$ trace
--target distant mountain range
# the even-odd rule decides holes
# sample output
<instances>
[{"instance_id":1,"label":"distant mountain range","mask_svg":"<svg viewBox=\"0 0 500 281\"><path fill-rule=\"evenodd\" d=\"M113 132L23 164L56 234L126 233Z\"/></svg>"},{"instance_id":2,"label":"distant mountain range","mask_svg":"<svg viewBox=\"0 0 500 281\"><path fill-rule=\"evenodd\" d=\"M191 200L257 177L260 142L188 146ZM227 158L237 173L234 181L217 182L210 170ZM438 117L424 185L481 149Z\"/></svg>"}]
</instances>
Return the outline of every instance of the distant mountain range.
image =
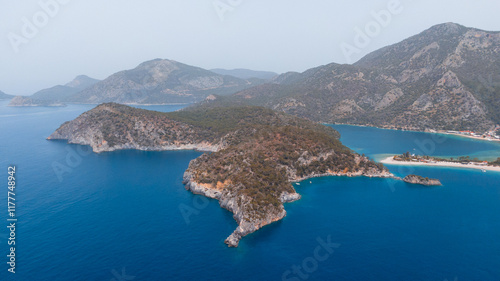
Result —
<instances>
[{"instance_id":1,"label":"distant mountain range","mask_svg":"<svg viewBox=\"0 0 500 281\"><path fill-rule=\"evenodd\" d=\"M97 104L107 102L116 102L126 104L153 104L176 103L193 103L204 100L208 96L215 94L223 96L232 94L245 89L268 82L269 80L254 77L243 79L228 75L220 74L200 68L184 64L171 60L157 59L145 62L133 69L118 72L101 81L82 75L77 77L72 81L64 85L59 85L39 91L28 97L17 98L11 105L16 106L47 106L47 104L58 105L66 103L78 103ZM257 75L249 75L263 77L271 72L264 72L245 70L245 73L253 73Z\"/></svg>"},{"instance_id":2,"label":"distant mountain range","mask_svg":"<svg viewBox=\"0 0 500 281\"><path fill-rule=\"evenodd\" d=\"M219 98L215 103L260 105L317 121L328 123L345 123L383 127L420 130L441 129L468 129L484 131L490 129L500 122L500 33L484 31L450 23L435 26L419 34L394 45L383 48L366 56L353 65L330 64L308 70L303 73L285 73L275 78L272 83L262 85L240 92L229 98Z\"/></svg>"},{"instance_id":3,"label":"distant mountain range","mask_svg":"<svg viewBox=\"0 0 500 281\"><path fill-rule=\"evenodd\" d=\"M59 85L46 89L41 90L37 92L30 96L17 96L12 98L8 106L66 106L65 102L67 102L70 97L100 81L84 75L78 76L70 82L64 85Z\"/></svg>"},{"instance_id":4,"label":"distant mountain range","mask_svg":"<svg viewBox=\"0 0 500 281\"><path fill-rule=\"evenodd\" d=\"M210 71L217 73L217 74L233 76L242 79L248 79L255 78L259 79L270 80L277 76L278 76L278 74L274 72L262 71L257 71L246 69L235 69L231 70L221 69L211 69Z\"/></svg>"},{"instance_id":5,"label":"distant mountain range","mask_svg":"<svg viewBox=\"0 0 500 281\"><path fill-rule=\"evenodd\" d=\"M64 85L59 85L46 89L37 92L32 95L31 98L38 100L63 101L62 102L66 101L73 95L99 82L101 80L94 79L84 75L80 75L70 82Z\"/></svg>"},{"instance_id":6,"label":"distant mountain range","mask_svg":"<svg viewBox=\"0 0 500 281\"><path fill-rule=\"evenodd\" d=\"M278 76L274 73L239 69L231 70L215 69L211 71L170 60L158 59L142 63L136 68L116 73L102 81L82 76L63 86L58 86L35 93L31 99L60 102L97 104L107 102L135 104L194 103L210 98L205 104L238 104L263 106L320 122L329 123L342 123L417 130L488 130L500 123L500 32L491 32L465 27L451 22L435 26L417 35L369 54L353 65L330 64L313 68L302 73L290 72Z\"/></svg>"},{"instance_id":7,"label":"distant mountain range","mask_svg":"<svg viewBox=\"0 0 500 281\"><path fill-rule=\"evenodd\" d=\"M229 95L248 88L264 83L266 81L260 79L246 80L226 75L222 75L200 68L187 65L171 60L156 59L141 64L134 69L119 72L71 97L68 101L78 103L97 103L112 102L136 104L188 103L198 102L213 94L222 95Z\"/></svg>"},{"instance_id":8,"label":"distant mountain range","mask_svg":"<svg viewBox=\"0 0 500 281\"><path fill-rule=\"evenodd\" d=\"M23 96L16 96L11 99L9 105L7 106L18 107L35 107L39 106L50 107L63 107L67 105L63 103L58 101L48 100L39 100L34 98Z\"/></svg>"},{"instance_id":9,"label":"distant mountain range","mask_svg":"<svg viewBox=\"0 0 500 281\"><path fill-rule=\"evenodd\" d=\"M13 98L15 96L9 95L1 91L0 92L0 100L9 99Z\"/></svg>"}]
</instances>

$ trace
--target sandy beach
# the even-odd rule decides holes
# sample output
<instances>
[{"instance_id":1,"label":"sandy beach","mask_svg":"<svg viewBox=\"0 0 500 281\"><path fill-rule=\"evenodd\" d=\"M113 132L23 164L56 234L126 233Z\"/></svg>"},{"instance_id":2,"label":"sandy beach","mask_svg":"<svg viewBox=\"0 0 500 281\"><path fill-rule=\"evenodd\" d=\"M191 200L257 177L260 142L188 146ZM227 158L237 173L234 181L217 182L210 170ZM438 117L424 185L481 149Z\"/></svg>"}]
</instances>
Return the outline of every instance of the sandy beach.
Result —
<instances>
[{"instance_id":1,"label":"sandy beach","mask_svg":"<svg viewBox=\"0 0 500 281\"><path fill-rule=\"evenodd\" d=\"M500 167L488 166L484 166L472 164L465 165L463 164L451 162L445 162L429 163L417 162L395 161L392 156L386 158L380 162L384 164L397 165L412 165L426 166L445 167L468 168L473 169L477 169L489 171L493 171L500 172Z\"/></svg>"},{"instance_id":2,"label":"sandy beach","mask_svg":"<svg viewBox=\"0 0 500 281\"><path fill-rule=\"evenodd\" d=\"M500 142L500 139L490 138L476 137L478 136L465 135L452 133L440 131L435 133L443 134L455 136L472 139L485 141Z\"/></svg>"},{"instance_id":3,"label":"sandy beach","mask_svg":"<svg viewBox=\"0 0 500 281\"><path fill-rule=\"evenodd\" d=\"M380 127L369 125L358 125L343 123L332 123L334 124L327 123L323 123L321 124L328 125L343 125L359 127L364 127L381 129L386 130L400 131L411 132L425 133L434 134L439 134L459 137L483 141L500 142L500 139L492 138L493 137L484 138L481 136L463 135L465 134L451 133L446 130L430 130L424 131L426 130L407 129L399 130L395 128L391 127Z\"/></svg>"}]
</instances>

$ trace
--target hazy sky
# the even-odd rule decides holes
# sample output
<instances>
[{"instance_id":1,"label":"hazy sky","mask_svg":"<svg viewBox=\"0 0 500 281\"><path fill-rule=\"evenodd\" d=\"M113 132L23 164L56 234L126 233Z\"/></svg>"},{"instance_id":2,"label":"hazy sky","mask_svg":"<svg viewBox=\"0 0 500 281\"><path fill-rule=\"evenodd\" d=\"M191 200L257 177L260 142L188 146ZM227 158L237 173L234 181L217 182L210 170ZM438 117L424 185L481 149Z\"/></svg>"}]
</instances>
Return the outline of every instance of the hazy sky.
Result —
<instances>
[{"instance_id":1,"label":"hazy sky","mask_svg":"<svg viewBox=\"0 0 500 281\"><path fill-rule=\"evenodd\" d=\"M0 79L0 90L10 94L29 95L41 89L68 82L78 75L85 74L101 80L118 71L133 68L143 61L159 58L166 58L205 68L245 68L278 72L299 71L333 62L341 63L354 62L364 55L381 47L401 41L434 25L446 22L453 22L486 30L500 30L500 0L457 1L417 0L310 0L306 1L286 0L141 0L26 0L20 1L0 0L0 48L1 52ZM370 34L369 40L355 43L356 29L363 30L368 27ZM356 47L355 52L342 52L342 46ZM380 15L379 23L375 22L374 12Z\"/></svg>"}]
</instances>

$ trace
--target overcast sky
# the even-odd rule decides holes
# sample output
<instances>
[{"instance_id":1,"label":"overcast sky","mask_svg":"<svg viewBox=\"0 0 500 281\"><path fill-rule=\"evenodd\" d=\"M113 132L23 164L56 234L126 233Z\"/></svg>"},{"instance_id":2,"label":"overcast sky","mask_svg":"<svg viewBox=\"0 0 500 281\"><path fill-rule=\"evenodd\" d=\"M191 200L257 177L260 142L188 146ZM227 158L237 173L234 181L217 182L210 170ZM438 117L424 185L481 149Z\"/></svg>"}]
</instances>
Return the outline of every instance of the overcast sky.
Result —
<instances>
[{"instance_id":1,"label":"overcast sky","mask_svg":"<svg viewBox=\"0 0 500 281\"><path fill-rule=\"evenodd\" d=\"M381 47L401 41L434 25L446 22L454 22L470 27L493 31L500 31L500 0L478 0L472 1L442 0L310 0L306 1L288 0L136 0L26 0L20 1L0 0L0 56L0 90L13 95L29 95L41 89L68 82L78 75L85 74L98 79L103 79L118 71L133 68L142 62L156 58L165 58L208 69L215 68L244 68L277 72L300 71L333 62L340 63L354 62L364 55ZM357 29L370 31L369 40L356 43ZM373 11L380 15L377 24Z\"/></svg>"}]
</instances>

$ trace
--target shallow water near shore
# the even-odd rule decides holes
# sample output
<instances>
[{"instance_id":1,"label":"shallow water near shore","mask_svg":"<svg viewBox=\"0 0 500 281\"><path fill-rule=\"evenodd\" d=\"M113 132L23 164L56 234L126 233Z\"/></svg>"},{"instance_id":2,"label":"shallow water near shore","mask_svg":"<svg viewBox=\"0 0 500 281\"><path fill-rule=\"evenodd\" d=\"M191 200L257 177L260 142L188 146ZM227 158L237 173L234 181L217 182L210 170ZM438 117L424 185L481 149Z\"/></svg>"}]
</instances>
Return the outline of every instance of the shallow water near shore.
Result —
<instances>
[{"instance_id":1,"label":"shallow water near shore","mask_svg":"<svg viewBox=\"0 0 500 281\"><path fill-rule=\"evenodd\" d=\"M359 153L363 153L377 160L381 160L389 156L397 155L407 152L414 153L418 155L426 155L445 158L465 156L470 156L471 159L476 158L489 161L497 159L500 155L500 143L461 137L452 135L407 131L403 131L345 125L329 125L341 132L341 141L352 149Z\"/></svg>"},{"instance_id":2,"label":"shallow water near shore","mask_svg":"<svg viewBox=\"0 0 500 281\"><path fill-rule=\"evenodd\" d=\"M184 189L182 176L190 161L202 154L195 151L158 152L124 151L96 154L87 152L85 147L44 139L64 122L73 119L93 106L73 105L63 108L8 108L5 101L0 101L0 168L0 180L5 189L0 192L0 208L4 210L3 222L6 226L7 165L15 164L18 168L16 196L18 221L16 237L17 257L16 275L9 274L5 263L0 275L0 280L112 280L124 275L135 280L288 280L339 280L498 280L500 273L500 175L473 170L426 167L414 167L413 173L443 181L443 187L421 187L389 179L333 177L316 178L302 182L296 189L304 197L299 201L284 205L288 213L286 218L244 238L237 249L228 249L223 241L237 226L230 212L220 208L218 202L194 195ZM348 126L333 126L341 132L344 144L373 158L420 149L416 142L428 144L433 134L394 131ZM432 155L447 156L470 155L500 157L500 147L492 143L450 137L436 144ZM320 261L315 256L315 249L328 239L337 246L331 253L323 249L320 254L328 256ZM0 249L6 262L8 234L4 225L0 231ZM71 170L58 177L53 168L54 163L68 166ZM154 107L158 111L172 111L181 108L175 105ZM403 176L409 171L393 166L388 166L396 175ZM180 211L187 209L194 211L188 216ZM297 274L293 269L294 265L303 268Z\"/></svg>"}]
</instances>

